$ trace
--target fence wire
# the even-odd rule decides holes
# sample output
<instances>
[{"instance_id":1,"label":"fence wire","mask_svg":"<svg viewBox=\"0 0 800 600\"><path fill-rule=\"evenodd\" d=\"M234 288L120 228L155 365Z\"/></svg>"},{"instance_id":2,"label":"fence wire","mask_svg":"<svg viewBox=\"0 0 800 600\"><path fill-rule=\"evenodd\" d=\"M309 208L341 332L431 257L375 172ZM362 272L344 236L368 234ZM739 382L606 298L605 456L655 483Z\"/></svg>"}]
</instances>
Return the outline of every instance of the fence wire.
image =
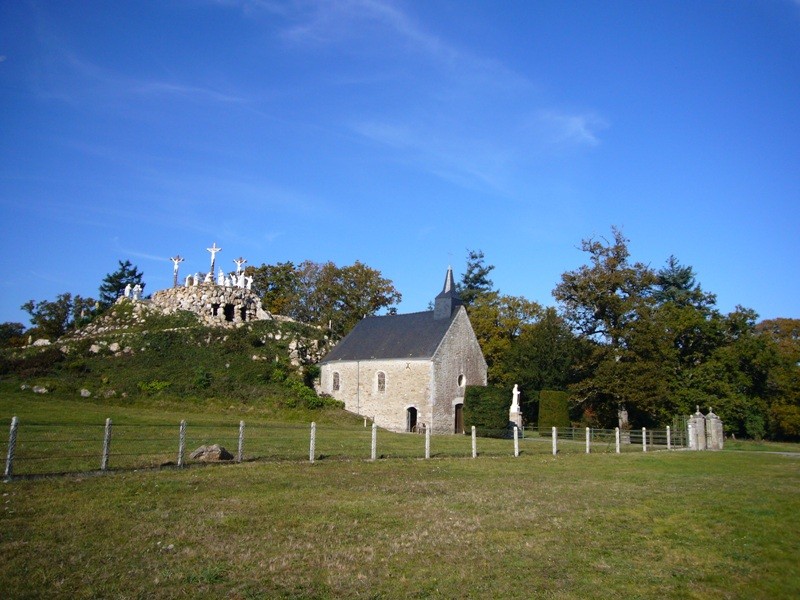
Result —
<instances>
[{"instance_id":1,"label":"fence wire","mask_svg":"<svg viewBox=\"0 0 800 600\"><path fill-rule=\"evenodd\" d=\"M105 425L99 424L19 422L17 427L13 457L13 476L46 475L98 471L104 464L109 471L172 466L179 464L179 442L180 424L112 424L110 438L105 445ZM242 451L243 461L309 461L310 424L245 424ZM367 460L371 458L372 427L316 425L315 460ZM232 423L186 425L184 466L197 461L189 457L196 448L217 444L224 447L237 460L240 423ZM426 437L424 433L395 433L379 429L376 433L376 459L409 459L425 457ZM430 458L467 458L472 456L472 437L468 431L466 435L434 435L430 437ZM509 456L514 454L513 430L482 431L476 442L478 456ZM553 446L551 429L518 431L519 454L551 454ZM586 451L586 429L566 428L557 431L557 454L582 453ZM595 453L616 453L616 431L606 429L590 429L589 434L590 452ZM621 432L620 452L642 452L642 430ZM647 449L667 449L667 430L647 430ZM685 433L671 434L670 445L675 448L685 445ZM0 441L2 456L7 457L11 434ZM104 462L104 450L107 446L108 454Z\"/></svg>"}]
</instances>

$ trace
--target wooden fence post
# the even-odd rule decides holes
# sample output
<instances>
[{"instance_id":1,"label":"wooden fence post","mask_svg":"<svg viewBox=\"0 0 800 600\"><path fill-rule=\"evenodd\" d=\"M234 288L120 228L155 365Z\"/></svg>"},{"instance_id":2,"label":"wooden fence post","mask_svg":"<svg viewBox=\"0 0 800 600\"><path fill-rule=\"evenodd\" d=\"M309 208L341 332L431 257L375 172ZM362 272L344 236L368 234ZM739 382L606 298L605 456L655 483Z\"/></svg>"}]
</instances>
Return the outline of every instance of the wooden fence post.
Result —
<instances>
[{"instance_id":1,"label":"wooden fence post","mask_svg":"<svg viewBox=\"0 0 800 600\"><path fill-rule=\"evenodd\" d=\"M16 442L18 425L18 418L13 415L11 422L10 428L6 463L5 467L4 476L5 479L10 480L12 476Z\"/></svg>"},{"instance_id":2,"label":"wooden fence post","mask_svg":"<svg viewBox=\"0 0 800 600\"><path fill-rule=\"evenodd\" d=\"M589 454L590 452L590 428L586 426L586 453Z\"/></svg>"},{"instance_id":3,"label":"wooden fence post","mask_svg":"<svg viewBox=\"0 0 800 600\"><path fill-rule=\"evenodd\" d=\"M241 463L243 461L244 439L245 424L244 421L240 421L239 428L238 450L237 457L237 462Z\"/></svg>"},{"instance_id":4,"label":"wooden fence post","mask_svg":"<svg viewBox=\"0 0 800 600\"><path fill-rule=\"evenodd\" d=\"M621 450L620 445L620 430L618 426L615 430L616 454L620 454Z\"/></svg>"},{"instance_id":5,"label":"wooden fence post","mask_svg":"<svg viewBox=\"0 0 800 600\"><path fill-rule=\"evenodd\" d=\"M101 462L101 471L107 471L108 467L110 451L110 447L112 430L112 420L109 418L107 418L105 424L105 431L103 447L103 452Z\"/></svg>"},{"instance_id":6,"label":"wooden fence post","mask_svg":"<svg viewBox=\"0 0 800 600\"><path fill-rule=\"evenodd\" d=\"M519 430L517 426L515 424L513 432L514 446L514 456L517 457L519 456Z\"/></svg>"},{"instance_id":7,"label":"wooden fence post","mask_svg":"<svg viewBox=\"0 0 800 600\"><path fill-rule=\"evenodd\" d=\"M671 433L670 426L667 426L666 429L667 449L671 451Z\"/></svg>"},{"instance_id":8,"label":"wooden fence post","mask_svg":"<svg viewBox=\"0 0 800 600\"><path fill-rule=\"evenodd\" d=\"M474 425L471 428L472 453L472 458L476 458L477 456L477 448L476 433L476 429Z\"/></svg>"},{"instance_id":9,"label":"wooden fence post","mask_svg":"<svg viewBox=\"0 0 800 600\"><path fill-rule=\"evenodd\" d=\"M643 452L647 452L647 431L645 427L643 427L642 430L642 444Z\"/></svg>"},{"instance_id":10,"label":"wooden fence post","mask_svg":"<svg viewBox=\"0 0 800 600\"><path fill-rule=\"evenodd\" d=\"M312 421L311 425L310 442L309 455L309 459L310 463L314 463L315 457L315 453L316 423Z\"/></svg>"},{"instance_id":11,"label":"wooden fence post","mask_svg":"<svg viewBox=\"0 0 800 600\"><path fill-rule=\"evenodd\" d=\"M556 427L552 427L551 433L552 441L552 452L553 456L557 456L557 444L558 436L557 429Z\"/></svg>"},{"instance_id":12,"label":"wooden fence post","mask_svg":"<svg viewBox=\"0 0 800 600\"><path fill-rule=\"evenodd\" d=\"M179 441L178 456L177 465L180 469L184 466L185 454L186 421L185 420L181 420L179 430Z\"/></svg>"}]
</instances>

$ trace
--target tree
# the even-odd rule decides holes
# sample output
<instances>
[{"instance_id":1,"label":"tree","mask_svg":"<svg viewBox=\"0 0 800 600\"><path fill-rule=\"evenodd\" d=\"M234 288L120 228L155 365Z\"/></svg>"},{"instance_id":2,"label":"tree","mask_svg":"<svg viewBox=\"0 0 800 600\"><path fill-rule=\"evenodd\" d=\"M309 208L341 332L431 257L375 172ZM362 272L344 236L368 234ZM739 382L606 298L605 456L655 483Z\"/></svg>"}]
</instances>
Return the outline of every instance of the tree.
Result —
<instances>
[{"instance_id":1,"label":"tree","mask_svg":"<svg viewBox=\"0 0 800 600\"><path fill-rule=\"evenodd\" d=\"M457 291L463 303L467 306L473 304L477 296L492 291L493 283L488 277L489 273L495 268L494 265L486 265L483 251L479 250L468 250L466 271L462 274L460 283L456 285Z\"/></svg>"},{"instance_id":2,"label":"tree","mask_svg":"<svg viewBox=\"0 0 800 600\"><path fill-rule=\"evenodd\" d=\"M357 261L353 265L341 267L330 282L332 287L330 297L338 296L334 304L336 309L331 317L338 323L334 331L343 335L351 330L361 318L370 315L375 315L379 310L399 303L403 297L393 285L391 281L383 277L380 272Z\"/></svg>"},{"instance_id":3,"label":"tree","mask_svg":"<svg viewBox=\"0 0 800 600\"><path fill-rule=\"evenodd\" d=\"M611 421L618 408L624 406L630 410L636 401L653 397L653 390L643 390L641 386L633 386L633 377L642 384L649 384L648 377L652 376L630 348L630 335L637 320L648 317L654 301L651 292L657 278L649 267L641 263L631 263L627 245L628 241L617 228L612 228L613 241L602 239L584 239L580 248L589 255L590 264L562 275L561 281L553 291L553 296L561 303L563 316L568 325L586 340L595 343L589 362L590 375L571 388L573 399L598 415L606 421Z\"/></svg>"},{"instance_id":4,"label":"tree","mask_svg":"<svg viewBox=\"0 0 800 600\"><path fill-rule=\"evenodd\" d=\"M590 239L582 240L582 250L589 254L590 264L562 275L561 281L553 291L553 295L562 305L564 316L568 323L585 337L619 348L622 344L627 327L637 316L643 307L652 301L650 292L657 278L649 267L641 263L630 263L627 245L628 241L617 228L612 228L613 241Z\"/></svg>"},{"instance_id":5,"label":"tree","mask_svg":"<svg viewBox=\"0 0 800 600\"><path fill-rule=\"evenodd\" d=\"M118 261L119 267L115 272L107 274L100 285L98 302L101 310L104 310L111 306L123 293L126 286L129 285L133 286L140 285L144 290L143 273L128 260L123 261Z\"/></svg>"},{"instance_id":6,"label":"tree","mask_svg":"<svg viewBox=\"0 0 800 600\"><path fill-rule=\"evenodd\" d=\"M262 264L259 268L247 267L246 273L253 277L252 290L261 297L263 308L275 314L287 316L291 316L293 307L297 306L300 300L299 285L299 275L295 266L291 261L272 265Z\"/></svg>"},{"instance_id":7,"label":"tree","mask_svg":"<svg viewBox=\"0 0 800 600\"><path fill-rule=\"evenodd\" d=\"M716 303L716 295L703 292L700 284L696 282L696 277L691 266L682 266L676 257L670 256L665 267L658 271L653 297L657 304L663 305L668 303L677 306L691 306L702 310L712 308Z\"/></svg>"},{"instance_id":8,"label":"tree","mask_svg":"<svg viewBox=\"0 0 800 600\"><path fill-rule=\"evenodd\" d=\"M539 304L520 296L501 295L498 291L477 294L468 310L471 323L487 363L489 384L509 383L509 378L506 372L507 366L503 360L513 343L522 333L526 327L534 323L541 315L542 309Z\"/></svg>"},{"instance_id":9,"label":"tree","mask_svg":"<svg viewBox=\"0 0 800 600\"><path fill-rule=\"evenodd\" d=\"M776 363L770 371L768 385L770 392L769 432L772 436L795 440L800 438L800 319L780 318L762 321L754 327L757 335L770 341L776 351Z\"/></svg>"},{"instance_id":10,"label":"tree","mask_svg":"<svg viewBox=\"0 0 800 600\"><path fill-rule=\"evenodd\" d=\"M0 324L0 347L4 347L17 346L22 344L25 328L22 323L14 322L5 322Z\"/></svg>"},{"instance_id":11,"label":"tree","mask_svg":"<svg viewBox=\"0 0 800 600\"><path fill-rule=\"evenodd\" d=\"M566 391L569 385L580 380L580 369L591 349L591 345L577 337L553 308L549 306L538 321L524 328L514 343L510 345L502 359L506 385L518 384L525 394L544 389Z\"/></svg>"},{"instance_id":12,"label":"tree","mask_svg":"<svg viewBox=\"0 0 800 600\"><path fill-rule=\"evenodd\" d=\"M39 333L50 339L55 339L65 334L71 321L73 306L73 301L71 293L64 293L57 296L56 300L35 302L31 300L22 305L21 309L29 313L31 322Z\"/></svg>"},{"instance_id":13,"label":"tree","mask_svg":"<svg viewBox=\"0 0 800 600\"><path fill-rule=\"evenodd\" d=\"M262 266L252 270L254 291L260 295L265 309L290 317L302 322L316 325L328 329L334 338L343 337L362 317L375 315L382 309L392 310L392 305L399 303L402 297L389 279L384 278L380 272L358 261L351 265L339 268L333 262L319 263L305 261L296 266L290 262Z\"/></svg>"}]
</instances>

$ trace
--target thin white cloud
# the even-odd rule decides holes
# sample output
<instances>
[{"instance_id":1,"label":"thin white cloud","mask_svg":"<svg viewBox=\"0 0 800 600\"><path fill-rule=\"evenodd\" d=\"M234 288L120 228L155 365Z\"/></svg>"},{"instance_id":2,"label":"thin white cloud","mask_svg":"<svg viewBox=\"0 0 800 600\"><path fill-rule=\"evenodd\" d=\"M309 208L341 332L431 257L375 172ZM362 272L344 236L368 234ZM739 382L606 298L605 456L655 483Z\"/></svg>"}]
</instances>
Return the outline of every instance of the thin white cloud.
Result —
<instances>
[{"instance_id":1,"label":"thin white cloud","mask_svg":"<svg viewBox=\"0 0 800 600\"><path fill-rule=\"evenodd\" d=\"M593 113L576 114L554 111L539 111L538 116L538 121L550 143L560 146L587 146L594 147L600 144L599 132L608 128L609 124L606 120Z\"/></svg>"},{"instance_id":2,"label":"thin white cloud","mask_svg":"<svg viewBox=\"0 0 800 600\"><path fill-rule=\"evenodd\" d=\"M79 105L103 103L107 105L132 96L149 97L159 101L171 97L184 101L188 99L199 102L228 103L248 103L248 98L238 93L216 89L211 86L154 78L136 78L125 75L85 58L71 48L70 43L43 27L39 33L39 40L43 48L41 68L36 81L36 86L40 96Z\"/></svg>"},{"instance_id":3,"label":"thin white cloud","mask_svg":"<svg viewBox=\"0 0 800 600\"><path fill-rule=\"evenodd\" d=\"M503 193L507 192L505 178L507 158L505 150L494 147L492 142L474 139L467 135L439 129L433 125L422 126L418 123L402 126L384 122L364 122L352 123L353 131L371 142L386 146L397 152L400 160L412 164L439 177L468 188L488 188Z\"/></svg>"}]
</instances>

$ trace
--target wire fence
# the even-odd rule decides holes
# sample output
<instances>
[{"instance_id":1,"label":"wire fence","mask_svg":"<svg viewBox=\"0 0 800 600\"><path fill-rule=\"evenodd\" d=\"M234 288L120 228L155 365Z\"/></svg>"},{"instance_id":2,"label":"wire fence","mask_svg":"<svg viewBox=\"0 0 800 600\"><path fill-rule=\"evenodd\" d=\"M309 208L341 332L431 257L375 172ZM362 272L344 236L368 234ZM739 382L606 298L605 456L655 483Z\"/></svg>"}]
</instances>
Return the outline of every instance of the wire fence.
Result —
<instances>
[{"instance_id":1,"label":"wire fence","mask_svg":"<svg viewBox=\"0 0 800 600\"><path fill-rule=\"evenodd\" d=\"M185 466L203 461L192 457L192 451L203 446L220 445L233 455L232 462L265 461L373 460L403 458L460 458L530 454L642 452L647 450L680 448L686 445L685 432L674 434L669 430L629 431L598 429L507 430L482 432L489 437L477 437L474 430L464 435L430 435L430 431L423 433L394 433L375 427L346 427L335 425L236 422L193 425L185 422L169 424L115 424L109 419L104 424L19 422L16 417L11 422L8 437L0 441L0 451L6 458L4 478L102 471Z\"/></svg>"}]
</instances>

